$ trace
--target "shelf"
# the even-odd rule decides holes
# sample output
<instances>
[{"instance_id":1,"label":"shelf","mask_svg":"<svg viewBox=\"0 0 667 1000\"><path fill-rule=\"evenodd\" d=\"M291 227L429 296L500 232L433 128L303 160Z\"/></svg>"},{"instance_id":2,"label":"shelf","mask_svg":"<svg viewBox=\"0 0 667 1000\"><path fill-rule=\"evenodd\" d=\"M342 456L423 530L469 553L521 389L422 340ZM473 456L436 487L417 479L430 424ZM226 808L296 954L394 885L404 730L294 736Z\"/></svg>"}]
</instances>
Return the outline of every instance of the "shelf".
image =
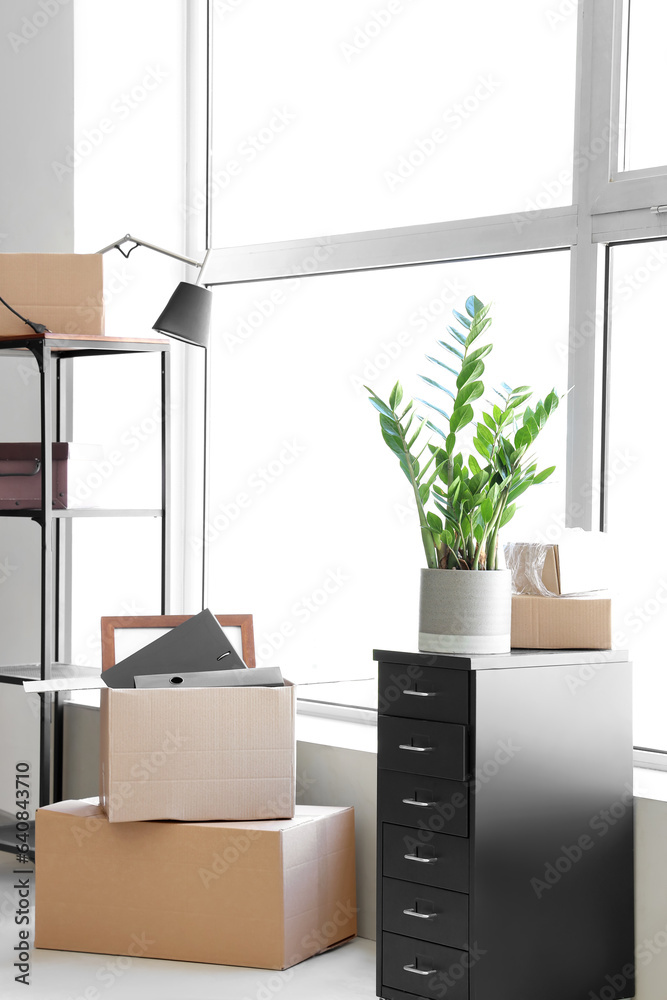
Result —
<instances>
[{"instance_id":1,"label":"shelf","mask_svg":"<svg viewBox=\"0 0 667 1000\"><path fill-rule=\"evenodd\" d=\"M103 518L114 517L162 517L164 511L160 508L140 508L134 509L112 508L69 508L65 509L52 509L52 518L64 518L74 519L82 517L99 517ZM0 509L0 517L22 517L41 521L41 510L25 508Z\"/></svg>"},{"instance_id":2,"label":"shelf","mask_svg":"<svg viewBox=\"0 0 667 1000\"><path fill-rule=\"evenodd\" d=\"M67 335L49 332L43 334L31 333L14 338L0 337L0 356L24 356L33 349L34 345L48 346L55 357L77 357L110 354L124 354L128 353L170 351L170 342L164 339L148 338L141 340L130 338L103 336Z\"/></svg>"},{"instance_id":3,"label":"shelf","mask_svg":"<svg viewBox=\"0 0 667 1000\"><path fill-rule=\"evenodd\" d=\"M18 665L0 665L0 683L5 683L21 685L24 680L41 680L41 669L39 664L20 664ZM51 665L51 679L59 679L64 678L98 676L100 672L98 668L58 662Z\"/></svg>"}]
</instances>

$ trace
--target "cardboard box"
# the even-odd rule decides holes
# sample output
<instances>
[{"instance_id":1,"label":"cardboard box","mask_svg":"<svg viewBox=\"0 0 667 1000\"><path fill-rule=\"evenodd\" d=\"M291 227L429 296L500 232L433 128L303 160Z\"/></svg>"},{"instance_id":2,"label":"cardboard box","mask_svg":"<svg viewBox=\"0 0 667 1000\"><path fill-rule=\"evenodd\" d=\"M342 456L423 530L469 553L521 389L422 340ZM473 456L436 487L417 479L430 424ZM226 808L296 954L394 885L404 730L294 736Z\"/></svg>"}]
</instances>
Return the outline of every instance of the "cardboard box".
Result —
<instances>
[{"instance_id":1,"label":"cardboard box","mask_svg":"<svg viewBox=\"0 0 667 1000\"><path fill-rule=\"evenodd\" d=\"M42 475L39 465L41 457L41 444L37 442L16 442L12 443L0 443L0 509L37 509L41 507L41 495ZM89 462L103 458L102 446L74 444L67 442L53 442L52 447L53 477L53 495L52 508L65 510L70 504L69 485L90 471Z\"/></svg>"},{"instance_id":2,"label":"cardboard box","mask_svg":"<svg viewBox=\"0 0 667 1000\"><path fill-rule=\"evenodd\" d=\"M188 821L207 820L254 820L293 817L295 806L295 745L296 687L286 680L283 688L102 689L100 712L100 800L111 823L161 819Z\"/></svg>"},{"instance_id":3,"label":"cardboard box","mask_svg":"<svg viewBox=\"0 0 667 1000\"><path fill-rule=\"evenodd\" d=\"M506 560L512 571L513 588L517 593L538 595L539 591L529 570L536 560L544 558L541 576L542 585L553 595L566 595L607 590L609 577L609 536L600 531L586 531L578 529L562 529L558 544L512 542L505 545Z\"/></svg>"},{"instance_id":4,"label":"cardboard box","mask_svg":"<svg viewBox=\"0 0 667 1000\"><path fill-rule=\"evenodd\" d=\"M511 646L515 648L546 649L610 649L612 645L611 600L603 597L589 598L544 597L512 595Z\"/></svg>"},{"instance_id":5,"label":"cardboard box","mask_svg":"<svg viewBox=\"0 0 667 1000\"><path fill-rule=\"evenodd\" d=\"M295 819L252 823L154 823L110 824L97 804L87 800L60 803L39 809L36 816L36 877L35 946L41 948L278 969L284 969L356 935L354 813L352 808L299 806Z\"/></svg>"},{"instance_id":6,"label":"cardboard box","mask_svg":"<svg viewBox=\"0 0 667 1000\"><path fill-rule=\"evenodd\" d=\"M54 333L96 336L104 335L103 259L100 254L56 254L0 253L0 294L18 312L33 322L43 324ZM3 306L0 309L0 337L17 337L31 332L30 327Z\"/></svg>"}]
</instances>

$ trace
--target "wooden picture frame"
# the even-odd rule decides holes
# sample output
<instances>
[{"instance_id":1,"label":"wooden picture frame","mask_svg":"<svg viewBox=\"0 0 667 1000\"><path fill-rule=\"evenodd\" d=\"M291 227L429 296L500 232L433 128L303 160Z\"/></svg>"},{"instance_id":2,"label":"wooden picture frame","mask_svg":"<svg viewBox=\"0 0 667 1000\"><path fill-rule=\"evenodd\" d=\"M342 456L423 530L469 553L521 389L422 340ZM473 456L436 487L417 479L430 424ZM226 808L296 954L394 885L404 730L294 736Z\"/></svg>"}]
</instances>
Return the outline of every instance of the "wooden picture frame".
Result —
<instances>
[{"instance_id":1,"label":"wooden picture frame","mask_svg":"<svg viewBox=\"0 0 667 1000\"><path fill-rule=\"evenodd\" d=\"M115 641L115 629L130 629L173 628L190 619L194 615L155 615L151 616L125 616L101 618L101 636L102 672L116 664ZM216 619L223 628L227 626L241 628L242 657L248 668L254 668L256 664L254 643L253 616L249 614L236 614L232 615L215 615Z\"/></svg>"}]
</instances>

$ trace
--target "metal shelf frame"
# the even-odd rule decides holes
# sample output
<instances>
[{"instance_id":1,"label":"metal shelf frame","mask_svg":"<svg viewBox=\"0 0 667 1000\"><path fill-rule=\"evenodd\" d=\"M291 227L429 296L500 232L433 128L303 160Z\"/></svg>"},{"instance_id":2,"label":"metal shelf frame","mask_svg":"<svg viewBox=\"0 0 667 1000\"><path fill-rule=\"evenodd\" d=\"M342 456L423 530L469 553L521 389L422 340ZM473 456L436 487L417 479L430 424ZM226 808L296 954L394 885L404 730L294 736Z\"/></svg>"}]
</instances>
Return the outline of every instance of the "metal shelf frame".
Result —
<instances>
[{"instance_id":1,"label":"metal shelf frame","mask_svg":"<svg viewBox=\"0 0 667 1000\"><path fill-rule=\"evenodd\" d=\"M41 471L41 506L39 510L2 510L0 516L28 517L40 525L41 531L41 619L40 661L38 665L0 666L0 683L21 684L23 677L46 680L61 672L66 665L59 663L61 637L59 632L61 549L61 524L79 518L102 517L161 517L161 583L160 602L161 614L168 613L170 568L169 557L170 409L170 343L165 340L149 339L142 341L127 338L70 336L47 333L40 335L32 333L16 338L3 338L0 342L0 357L24 357L30 353L38 365L40 385ZM53 510L53 495L52 442L61 440L62 362L70 359L147 352L161 352L161 507L148 509L78 508ZM62 767L63 705L57 692L40 695L39 746L39 805L45 805L62 798ZM0 851L13 849L0 842Z\"/></svg>"}]
</instances>

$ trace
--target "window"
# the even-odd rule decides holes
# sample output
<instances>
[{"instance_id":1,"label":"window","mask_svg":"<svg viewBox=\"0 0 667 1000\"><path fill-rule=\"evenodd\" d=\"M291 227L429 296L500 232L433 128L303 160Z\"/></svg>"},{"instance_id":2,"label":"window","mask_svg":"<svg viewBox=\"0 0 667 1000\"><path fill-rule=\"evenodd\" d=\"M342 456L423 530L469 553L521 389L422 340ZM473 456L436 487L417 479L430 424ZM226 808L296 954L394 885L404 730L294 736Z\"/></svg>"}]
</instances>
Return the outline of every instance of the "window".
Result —
<instances>
[{"instance_id":1,"label":"window","mask_svg":"<svg viewBox=\"0 0 667 1000\"><path fill-rule=\"evenodd\" d=\"M624 506L647 457L626 405L658 407L659 387L644 389L628 356L637 341L637 315L647 315L661 278L626 304L625 274L641 285L644 254L659 253L664 230L662 207L667 201L667 157L653 120L663 14L648 0L512 3L503 7L479 1L457 9L437 2L390 5L397 15L381 26L377 5L306 3L219 3L211 5L212 110L209 137L211 168L203 181L213 247L203 280L217 289L212 382L212 501L209 525L211 591L217 601L257 599L257 631L267 651L297 602L323 585L317 574L344 558L350 580L273 652L296 662L304 677L361 676L379 627L402 628L385 613L392 553L373 549L373 533L355 520L355 489L362 487L359 511L376 516L380 535L391 538L403 568L396 575L407 617L415 621L416 586L406 582L422 562L409 525L387 522L387 504L400 502L401 479L349 379L359 373L386 392L394 373L409 385L436 323L392 358L392 344L419 303L432 300L449 280L494 301L495 361L530 359L528 381L541 390L545 380L570 394L547 446L560 473L514 525L518 532L545 532L545 522L594 529L604 522L615 544L629 536ZM623 638L637 664L636 739L667 752L667 729L655 709L664 691L654 657L667 622L661 605L644 633ZM436 111L453 107L471 81L488 70L503 84L437 152L423 142L409 178L390 192L382 171L426 136ZM616 482L610 476L616 452L631 433L637 463ZM271 461L276 478L244 508L237 498ZM627 593L658 587L660 578L637 562ZM267 141L277 101L295 115ZM280 449L292 433L304 452L280 467ZM340 46L350 35L358 39L346 65ZM640 335L652 345L659 334L647 319ZM256 150L251 163L238 154L244 141ZM380 580L377 595L368 594L373 569ZM302 524L307 543L295 545Z\"/></svg>"},{"instance_id":2,"label":"window","mask_svg":"<svg viewBox=\"0 0 667 1000\"><path fill-rule=\"evenodd\" d=\"M512 16L495 0L481 0L460 4L431 0L397 0L380 4L366 0L254 0L245 4L220 2L213 4L212 153L211 199L214 246L284 240L334 232L379 229L567 204L571 201L576 17L554 25L547 2L512 0Z\"/></svg>"}]
</instances>

